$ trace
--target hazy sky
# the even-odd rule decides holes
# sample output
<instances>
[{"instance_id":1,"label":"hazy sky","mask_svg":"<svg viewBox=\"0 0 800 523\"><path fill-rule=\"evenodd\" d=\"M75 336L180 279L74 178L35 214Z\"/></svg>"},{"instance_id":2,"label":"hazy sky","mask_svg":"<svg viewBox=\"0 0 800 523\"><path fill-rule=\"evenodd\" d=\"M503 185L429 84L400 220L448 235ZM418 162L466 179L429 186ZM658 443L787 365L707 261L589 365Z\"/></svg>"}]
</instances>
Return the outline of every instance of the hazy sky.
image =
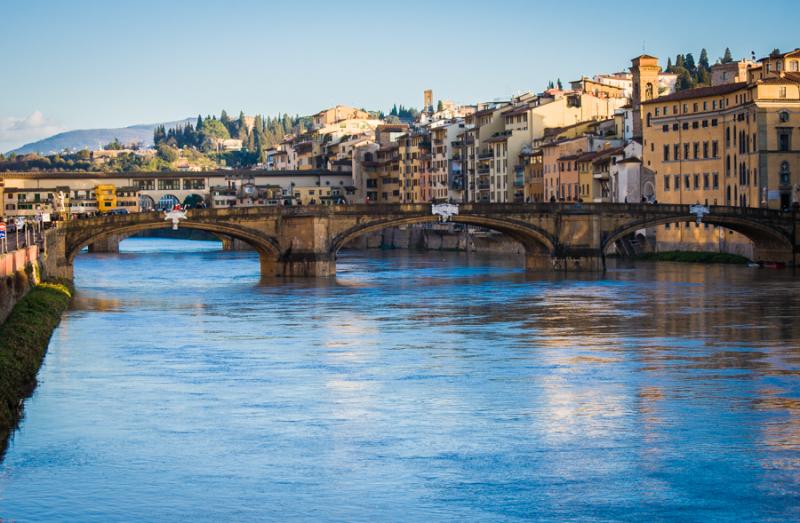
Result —
<instances>
[{"instance_id":1,"label":"hazy sky","mask_svg":"<svg viewBox=\"0 0 800 523\"><path fill-rule=\"evenodd\" d=\"M630 58L645 50L666 62L666 56L708 48L712 62L729 46L737 59L754 51L761 57L776 47L785 50L800 46L793 20L797 0L765 0L758 9L752 1L672 1L659 4L621 0L610 2L572 0L563 2L505 1L314 1L204 1L134 0L126 1L3 0L0 15L0 49L3 63L0 78L0 152L65 129L112 127L179 119L201 113L238 112L270 114L281 112L307 114L338 103L388 111L395 102L419 107L424 88L433 88L435 97L466 103L503 97L518 91L542 89L550 79L567 80L628 67Z\"/></svg>"}]
</instances>

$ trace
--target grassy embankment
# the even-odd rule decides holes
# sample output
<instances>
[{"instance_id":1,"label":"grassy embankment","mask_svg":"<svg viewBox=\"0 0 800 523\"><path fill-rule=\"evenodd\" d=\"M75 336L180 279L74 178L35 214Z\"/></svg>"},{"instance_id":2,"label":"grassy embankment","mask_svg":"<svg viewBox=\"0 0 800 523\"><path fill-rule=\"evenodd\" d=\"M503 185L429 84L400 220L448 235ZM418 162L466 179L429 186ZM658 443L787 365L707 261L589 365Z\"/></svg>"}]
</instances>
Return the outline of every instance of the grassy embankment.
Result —
<instances>
[{"instance_id":1,"label":"grassy embankment","mask_svg":"<svg viewBox=\"0 0 800 523\"><path fill-rule=\"evenodd\" d=\"M70 287L59 283L43 283L36 286L23 298L18 302L7 319L0 327L0 459L5 452L9 436L15 428L22 413L22 403L34 390L36 383L36 376L44 358L52 332L59 322L62 314L68 307L72 294Z\"/></svg>"},{"instance_id":2,"label":"grassy embankment","mask_svg":"<svg viewBox=\"0 0 800 523\"><path fill-rule=\"evenodd\" d=\"M750 261L745 257L739 255L726 253L701 252L679 251L670 251L668 252L646 253L636 256L636 259L652 261L668 261L675 262L704 263L709 264L713 263L728 264L746 264Z\"/></svg>"}]
</instances>

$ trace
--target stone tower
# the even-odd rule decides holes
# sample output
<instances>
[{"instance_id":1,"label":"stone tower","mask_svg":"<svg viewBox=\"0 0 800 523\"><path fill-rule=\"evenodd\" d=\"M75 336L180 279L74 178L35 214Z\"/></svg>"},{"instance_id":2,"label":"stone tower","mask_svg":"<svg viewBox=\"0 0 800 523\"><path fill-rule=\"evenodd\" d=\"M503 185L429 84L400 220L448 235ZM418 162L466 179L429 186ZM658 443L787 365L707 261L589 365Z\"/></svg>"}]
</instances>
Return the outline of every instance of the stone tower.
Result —
<instances>
[{"instance_id":1,"label":"stone tower","mask_svg":"<svg viewBox=\"0 0 800 523\"><path fill-rule=\"evenodd\" d=\"M658 62L658 58L648 55L640 55L632 60L632 65L630 69L632 74L632 97L631 102L633 113L633 136L637 138L642 138L643 116L641 109L642 102L658 97L660 67Z\"/></svg>"}]
</instances>

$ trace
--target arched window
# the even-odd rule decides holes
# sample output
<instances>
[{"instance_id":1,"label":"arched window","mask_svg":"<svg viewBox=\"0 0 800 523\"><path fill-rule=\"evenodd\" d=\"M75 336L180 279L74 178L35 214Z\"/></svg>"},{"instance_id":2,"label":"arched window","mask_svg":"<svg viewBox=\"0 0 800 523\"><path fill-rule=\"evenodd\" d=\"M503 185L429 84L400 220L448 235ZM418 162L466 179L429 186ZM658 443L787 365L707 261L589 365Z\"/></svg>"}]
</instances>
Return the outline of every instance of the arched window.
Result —
<instances>
[{"instance_id":1,"label":"arched window","mask_svg":"<svg viewBox=\"0 0 800 523\"><path fill-rule=\"evenodd\" d=\"M781 165L780 174L780 181L781 185L788 185L790 182L790 167L788 161L783 161Z\"/></svg>"},{"instance_id":2,"label":"arched window","mask_svg":"<svg viewBox=\"0 0 800 523\"><path fill-rule=\"evenodd\" d=\"M787 111L781 111L779 114L779 116L780 122L784 122L784 123L789 121L789 112Z\"/></svg>"}]
</instances>

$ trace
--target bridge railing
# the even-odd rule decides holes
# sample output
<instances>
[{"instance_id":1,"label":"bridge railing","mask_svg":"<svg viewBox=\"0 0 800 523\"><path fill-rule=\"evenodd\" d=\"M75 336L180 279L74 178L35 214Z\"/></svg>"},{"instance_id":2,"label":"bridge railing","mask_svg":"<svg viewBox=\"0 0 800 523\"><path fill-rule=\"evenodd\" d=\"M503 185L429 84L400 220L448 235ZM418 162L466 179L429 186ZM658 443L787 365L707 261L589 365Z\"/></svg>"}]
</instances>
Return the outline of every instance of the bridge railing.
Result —
<instances>
[{"instance_id":1,"label":"bridge railing","mask_svg":"<svg viewBox=\"0 0 800 523\"><path fill-rule=\"evenodd\" d=\"M189 219L230 218L243 218L259 216L320 216L336 214L396 215L401 214L431 214L431 203L407 203L405 204L355 204L324 206L320 205L294 206L272 206L193 209L189 211ZM534 202L530 203L463 203L458 205L462 213L492 214L490 213L511 214L529 213L534 214L554 213L573 214L601 214L608 213L631 214L668 214L689 216L691 204L599 203ZM711 215L741 216L758 219L786 219L797 215L790 212L761 208L726 206L708 206ZM73 220L76 225L90 226L94 224L117 224L122 225L139 223L143 220L163 220L163 213L159 211L151 211L124 215L111 215Z\"/></svg>"}]
</instances>

